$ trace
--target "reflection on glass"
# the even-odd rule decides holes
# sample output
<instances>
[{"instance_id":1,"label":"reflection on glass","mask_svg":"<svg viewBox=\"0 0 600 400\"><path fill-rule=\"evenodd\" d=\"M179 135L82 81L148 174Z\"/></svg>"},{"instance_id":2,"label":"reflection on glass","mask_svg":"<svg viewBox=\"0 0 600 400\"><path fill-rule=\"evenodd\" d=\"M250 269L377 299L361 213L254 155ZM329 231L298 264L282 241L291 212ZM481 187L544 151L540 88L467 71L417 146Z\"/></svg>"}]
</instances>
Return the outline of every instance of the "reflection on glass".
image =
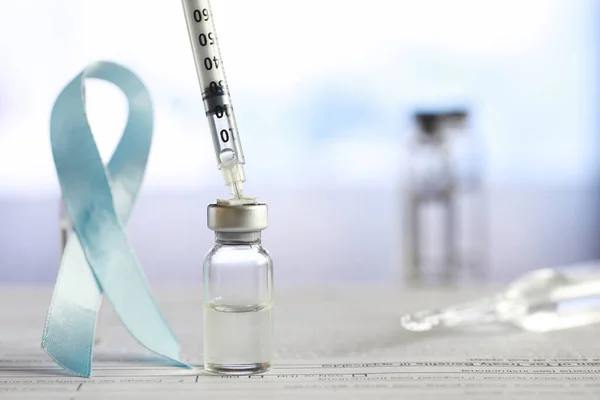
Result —
<instances>
[{"instance_id":1,"label":"reflection on glass","mask_svg":"<svg viewBox=\"0 0 600 400\"><path fill-rule=\"evenodd\" d=\"M67 212L65 204L61 198L60 205L59 221L60 235L60 255L61 260L69 237L72 231L72 224Z\"/></svg>"}]
</instances>

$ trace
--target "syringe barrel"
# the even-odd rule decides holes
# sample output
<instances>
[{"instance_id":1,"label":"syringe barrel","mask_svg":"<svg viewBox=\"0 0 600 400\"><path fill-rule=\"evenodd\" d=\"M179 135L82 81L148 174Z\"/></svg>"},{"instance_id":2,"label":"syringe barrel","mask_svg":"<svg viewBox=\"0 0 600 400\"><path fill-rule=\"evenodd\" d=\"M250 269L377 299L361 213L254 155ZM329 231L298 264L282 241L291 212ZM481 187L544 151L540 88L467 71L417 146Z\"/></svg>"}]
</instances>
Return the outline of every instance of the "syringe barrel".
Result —
<instances>
[{"instance_id":1,"label":"syringe barrel","mask_svg":"<svg viewBox=\"0 0 600 400\"><path fill-rule=\"evenodd\" d=\"M245 176L243 166L245 162L223 64L219 48L209 0L182 0L187 27L198 77L201 88L205 111L208 118L218 166L222 172L227 185L240 184L245 181Z\"/></svg>"}]
</instances>

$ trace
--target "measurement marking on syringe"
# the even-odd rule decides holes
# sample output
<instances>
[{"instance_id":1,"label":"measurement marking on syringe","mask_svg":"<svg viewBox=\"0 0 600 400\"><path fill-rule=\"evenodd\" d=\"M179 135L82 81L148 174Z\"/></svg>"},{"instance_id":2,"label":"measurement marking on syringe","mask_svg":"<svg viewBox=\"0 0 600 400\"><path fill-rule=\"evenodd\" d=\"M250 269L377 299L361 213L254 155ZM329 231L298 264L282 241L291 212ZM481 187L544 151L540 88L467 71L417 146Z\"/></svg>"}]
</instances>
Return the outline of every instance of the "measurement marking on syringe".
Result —
<instances>
[{"instance_id":1,"label":"measurement marking on syringe","mask_svg":"<svg viewBox=\"0 0 600 400\"><path fill-rule=\"evenodd\" d=\"M230 115L230 107L227 103L222 105L218 105L205 112L206 116L211 116L213 115L220 119L221 118L225 116L229 117Z\"/></svg>"},{"instance_id":2,"label":"measurement marking on syringe","mask_svg":"<svg viewBox=\"0 0 600 400\"><path fill-rule=\"evenodd\" d=\"M229 96L228 91L223 85L222 79L219 83L212 81L207 88L204 89L203 94L203 100L205 100L217 97Z\"/></svg>"},{"instance_id":3,"label":"measurement marking on syringe","mask_svg":"<svg viewBox=\"0 0 600 400\"><path fill-rule=\"evenodd\" d=\"M209 19L209 13L208 9L205 8L201 11L197 9L193 11L193 17L196 23L197 22L208 21Z\"/></svg>"},{"instance_id":4,"label":"measurement marking on syringe","mask_svg":"<svg viewBox=\"0 0 600 400\"><path fill-rule=\"evenodd\" d=\"M213 32L208 32L207 34L201 33L198 38L200 44L203 46L211 45L211 47L214 43L214 37Z\"/></svg>"}]
</instances>

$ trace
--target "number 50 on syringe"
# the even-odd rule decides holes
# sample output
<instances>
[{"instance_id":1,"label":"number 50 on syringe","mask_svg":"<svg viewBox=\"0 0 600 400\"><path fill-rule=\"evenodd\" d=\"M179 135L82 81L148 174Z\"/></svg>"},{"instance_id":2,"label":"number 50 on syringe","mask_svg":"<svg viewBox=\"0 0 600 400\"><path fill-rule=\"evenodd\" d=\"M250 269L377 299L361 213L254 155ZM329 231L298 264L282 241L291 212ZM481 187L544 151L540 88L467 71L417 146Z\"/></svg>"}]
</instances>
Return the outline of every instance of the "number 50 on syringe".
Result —
<instances>
[{"instance_id":1,"label":"number 50 on syringe","mask_svg":"<svg viewBox=\"0 0 600 400\"><path fill-rule=\"evenodd\" d=\"M208 119L216 155L218 167L222 171L226 184L230 186L235 199L243 197L243 184L245 177L243 166L245 162L224 70L209 0L182 0L185 17L196 69L201 88L205 112Z\"/></svg>"}]
</instances>

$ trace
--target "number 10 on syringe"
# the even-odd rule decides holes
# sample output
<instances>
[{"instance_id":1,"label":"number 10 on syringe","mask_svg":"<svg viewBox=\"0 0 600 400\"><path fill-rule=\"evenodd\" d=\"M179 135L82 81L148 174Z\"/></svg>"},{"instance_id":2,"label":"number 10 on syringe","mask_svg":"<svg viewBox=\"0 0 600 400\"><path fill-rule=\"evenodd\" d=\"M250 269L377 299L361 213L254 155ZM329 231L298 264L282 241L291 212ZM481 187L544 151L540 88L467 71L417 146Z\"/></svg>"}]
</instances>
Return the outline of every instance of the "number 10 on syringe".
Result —
<instances>
[{"instance_id":1,"label":"number 10 on syringe","mask_svg":"<svg viewBox=\"0 0 600 400\"><path fill-rule=\"evenodd\" d=\"M205 111L208 118L219 169L222 171L226 183L231 189L234 198L238 199L243 197L243 184L245 177L243 166L245 162L224 70L209 0L182 0L188 32L190 39L197 73L201 88Z\"/></svg>"}]
</instances>

